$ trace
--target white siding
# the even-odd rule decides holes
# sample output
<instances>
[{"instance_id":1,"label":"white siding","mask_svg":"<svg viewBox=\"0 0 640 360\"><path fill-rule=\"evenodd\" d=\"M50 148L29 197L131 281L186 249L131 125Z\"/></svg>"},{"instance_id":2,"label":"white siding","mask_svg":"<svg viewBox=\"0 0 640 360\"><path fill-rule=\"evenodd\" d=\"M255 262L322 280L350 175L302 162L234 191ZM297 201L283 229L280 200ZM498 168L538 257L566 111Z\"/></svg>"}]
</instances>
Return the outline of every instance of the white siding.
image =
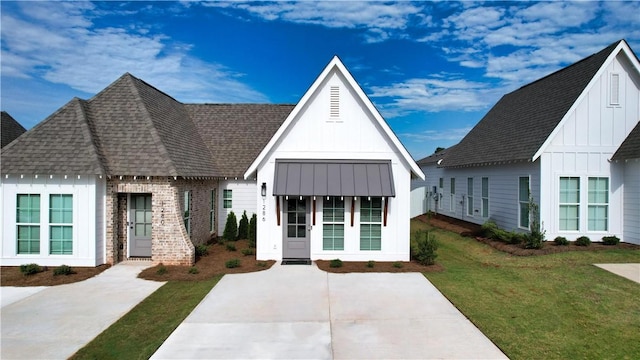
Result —
<instances>
[{"instance_id":1,"label":"white siding","mask_svg":"<svg viewBox=\"0 0 640 360\"><path fill-rule=\"evenodd\" d=\"M622 240L640 245L640 160L638 159L628 161L624 165L624 221L624 226Z\"/></svg>"},{"instance_id":2,"label":"white siding","mask_svg":"<svg viewBox=\"0 0 640 360\"><path fill-rule=\"evenodd\" d=\"M252 217L252 214L257 213L256 206L256 182L251 180L242 180L220 180L219 187L217 191L218 203L218 212L216 216L218 217L218 232L219 236L222 236L228 215L232 210L235 214L238 222L239 222L244 211L246 211L249 219ZM232 207L226 210L223 205L224 190L232 190Z\"/></svg>"},{"instance_id":3,"label":"white siding","mask_svg":"<svg viewBox=\"0 0 640 360\"><path fill-rule=\"evenodd\" d=\"M10 176L2 179L2 211L1 216L2 240L1 253L2 265L15 266L28 263L36 263L40 265L53 266L64 264L72 266L95 266L104 263L103 257L97 257L102 251L104 239L99 237L102 231L98 228L103 221L103 215L96 186L104 186L104 181L89 177L70 176L66 179L58 176L41 176L37 178L25 175L23 178ZM69 255L49 255L49 198L50 194L73 194L73 253ZM40 194L40 254L17 254L16 221L16 206L17 194Z\"/></svg>"}]
</instances>

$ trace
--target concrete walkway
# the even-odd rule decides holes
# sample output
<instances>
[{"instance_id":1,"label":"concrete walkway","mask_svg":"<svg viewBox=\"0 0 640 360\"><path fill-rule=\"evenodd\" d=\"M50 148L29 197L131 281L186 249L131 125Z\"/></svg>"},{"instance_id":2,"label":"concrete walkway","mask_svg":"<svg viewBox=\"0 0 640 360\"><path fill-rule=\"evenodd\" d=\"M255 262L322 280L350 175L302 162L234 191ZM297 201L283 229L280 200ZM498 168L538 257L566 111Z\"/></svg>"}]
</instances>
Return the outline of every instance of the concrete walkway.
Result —
<instances>
[{"instance_id":1,"label":"concrete walkway","mask_svg":"<svg viewBox=\"0 0 640 360\"><path fill-rule=\"evenodd\" d=\"M459 359L491 359L506 358L502 352L456 309L421 273L406 273L331 274L320 271L316 266L293 265L285 266L276 264L272 269L255 273L226 275L155 353L152 359L429 359L436 358Z\"/></svg>"},{"instance_id":2,"label":"concrete walkway","mask_svg":"<svg viewBox=\"0 0 640 360\"><path fill-rule=\"evenodd\" d=\"M2 297L0 350L0 359L66 359L94 338L145 298L160 287L163 283L138 279L136 275L150 264L132 263L119 264L90 279L76 283L49 287L25 288L2 287L1 291Z\"/></svg>"},{"instance_id":3,"label":"concrete walkway","mask_svg":"<svg viewBox=\"0 0 640 360\"><path fill-rule=\"evenodd\" d=\"M640 263L626 263L622 264L593 264L596 266L620 276L624 277L637 283L640 283Z\"/></svg>"}]
</instances>

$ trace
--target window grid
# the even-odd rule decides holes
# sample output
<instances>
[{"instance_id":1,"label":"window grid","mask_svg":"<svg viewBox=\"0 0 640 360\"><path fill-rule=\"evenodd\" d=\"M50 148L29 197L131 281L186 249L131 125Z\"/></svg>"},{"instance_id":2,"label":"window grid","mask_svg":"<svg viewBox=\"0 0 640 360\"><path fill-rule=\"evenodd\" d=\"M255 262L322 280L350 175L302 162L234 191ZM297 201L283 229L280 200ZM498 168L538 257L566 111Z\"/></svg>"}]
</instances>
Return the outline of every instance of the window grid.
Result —
<instances>
[{"instance_id":1,"label":"window grid","mask_svg":"<svg viewBox=\"0 0 640 360\"><path fill-rule=\"evenodd\" d=\"M223 207L224 209L228 209L232 208L232 190L225 189L224 191L223 189Z\"/></svg>"},{"instance_id":2,"label":"window grid","mask_svg":"<svg viewBox=\"0 0 640 360\"><path fill-rule=\"evenodd\" d=\"M381 250L381 233L382 211L382 198L378 197L373 197L371 198L362 198L360 209L360 250Z\"/></svg>"},{"instance_id":3,"label":"window grid","mask_svg":"<svg viewBox=\"0 0 640 360\"><path fill-rule=\"evenodd\" d=\"M468 178L467 185L467 215L472 216L473 216L473 205L474 207L473 200L473 194L474 196L473 189L473 178Z\"/></svg>"},{"instance_id":4,"label":"window grid","mask_svg":"<svg viewBox=\"0 0 640 360\"><path fill-rule=\"evenodd\" d=\"M489 215L489 181L488 177L483 177L482 180L482 195L481 193L482 199L482 214L481 214L483 218L487 218Z\"/></svg>"},{"instance_id":5,"label":"window grid","mask_svg":"<svg viewBox=\"0 0 640 360\"><path fill-rule=\"evenodd\" d=\"M529 207L530 185L530 178L527 176L523 177L519 177L519 227L529 229Z\"/></svg>"},{"instance_id":6,"label":"window grid","mask_svg":"<svg viewBox=\"0 0 640 360\"><path fill-rule=\"evenodd\" d=\"M344 205L344 201L339 197L329 197L328 199L324 197L323 204L323 250L344 250L344 214L345 210Z\"/></svg>"},{"instance_id":7,"label":"window grid","mask_svg":"<svg viewBox=\"0 0 640 360\"><path fill-rule=\"evenodd\" d=\"M39 254L40 250L40 194L17 194L16 214L17 234L17 254Z\"/></svg>"},{"instance_id":8,"label":"window grid","mask_svg":"<svg viewBox=\"0 0 640 360\"><path fill-rule=\"evenodd\" d=\"M609 193L609 179L605 177L590 177L588 180L588 231L608 231L608 215Z\"/></svg>"},{"instance_id":9,"label":"window grid","mask_svg":"<svg viewBox=\"0 0 640 360\"><path fill-rule=\"evenodd\" d=\"M559 228L563 231L579 231L580 184L580 178L576 177L560 177L559 202Z\"/></svg>"},{"instance_id":10,"label":"window grid","mask_svg":"<svg viewBox=\"0 0 640 360\"><path fill-rule=\"evenodd\" d=\"M73 252L73 195L69 194L51 194L49 204L49 215L50 231L49 235L50 245L50 254L55 255L71 255Z\"/></svg>"}]
</instances>

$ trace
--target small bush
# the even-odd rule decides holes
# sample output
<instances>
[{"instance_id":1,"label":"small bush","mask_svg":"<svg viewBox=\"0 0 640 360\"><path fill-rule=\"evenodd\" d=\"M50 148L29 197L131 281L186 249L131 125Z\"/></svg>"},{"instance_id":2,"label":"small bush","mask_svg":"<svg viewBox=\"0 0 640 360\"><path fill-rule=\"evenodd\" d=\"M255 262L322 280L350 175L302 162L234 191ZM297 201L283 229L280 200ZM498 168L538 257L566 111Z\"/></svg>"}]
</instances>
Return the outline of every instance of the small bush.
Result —
<instances>
[{"instance_id":1,"label":"small bush","mask_svg":"<svg viewBox=\"0 0 640 360\"><path fill-rule=\"evenodd\" d=\"M565 237L559 236L554 239L554 243L555 243L560 246L565 246L569 245L569 242Z\"/></svg>"},{"instance_id":2,"label":"small bush","mask_svg":"<svg viewBox=\"0 0 640 360\"><path fill-rule=\"evenodd\" d=\"M242 249L241 252L244 256L254 255L255 253L254 249L248 248L244 248L246 249Z\"/></svg>"},{"instance_id":3,"label":"small bush","mask_svg":"<svg viewBox=\"0 0 640 360\"><path fill-rule=\"evenodd\" d=\"M366 265L369 268L373 268L375 265L375 261L371 260L369 260Z\"/></svg>"},{"instance_id":4,"label":"small bush","mask_svg":"<svg viewBox=\"0 0 640 360\"><path fill-rule=\"evenodd\" d=\"M70 275L75 273L71 267L67 265L61 265L55 268L54 269L53 274L54 276L63 275Z\"/></svg>"},{"instance_id":5,"label":"small bush","mask_svg":"<svg viewBox=\"0 0 640 360\"><path fill-rule=\"evenodd\" d=\"M195 247L195 253L196 257L200 257L207 256L209 253L209 247L208 245L200 244Z\"/></svg>"},{"instance_id":6,"label":"small bush","mask_svg":"<svg viewBox=\"0 0 640 360\"><path fill-rule=\"evenodd\" d=\"M249 220L246 213L246 209L243 213L239 222L238 229L238 233L237 238L240 239L248 239Z\"/></svg>"},{"instance_id":7,"label":"small bush","mask_svg":"<svg viewBox=\"0 0 640 360\"><path fill-rule=\"evenodd\" d=\"M338 268L342 267L343 263L342 260L338 259L335 259L331 260L329 265L330 265L331 268Z\"/></svg>"},{"instance_id":8,"label":"small bush","mask_svg":"<svg viewBox=\"0 0 640 360\"><path fill-rule=\"evenodd\" d=\"M588 246L591 244L591 240L586 236L581 236L576 239L575 244L578 246Z\"/></svg>"},{"instance_id":9,"label":"small bush","mask_svg":"<svg viewBox=\"0 0 640 360\"><path fill-rule=\"evenodd\" d=\"M255 264L259 267L266 267L267 264L264 262L258 262Z\"/></svg>"},{"instance_id":10,"label":"small bush","mask_svg":"<svg viewBox=\"0 0 640 360\"><path fill-rule=\"evenodd\" d=\"M403 263L401 262L396 261L396 262L393 263L393 267L396 268L401 268L403 267Z\"/></svg>"},{"instance_id":11,"label":"small bush","mask_svg":"<svg viewBox=\"0 0 640 360\"><path fill-rule=\"evenodd\" d=\"M231 243L227 243L225 246L227 251L237 251L235 244Z\"/></svg>"},{"instance_id":12,"label":"small bush","mask_svg":"<svg viewBox=\"0 0 640 360\"><path fill-rule=\"evenodd\" d=\"M228 268L236 268L240 266L240 261L241 260L233 258L235 259L231 259L225 262L225 267Z\"/></svg>"},{"instance_id":13,"label":"small bush","mask_svg":"<svg viewBox=\"0 0 640 360\"><path fill-rule=\"evenodd\" d=\"M514 232L505 232L508 234L508 238L507 243L512 244L518 245L519 244L525 243L527 238L527 234Z\"/></svg>"},{"instance_id":14,"label":"small bush","mask_svg":"<svg viewBox=\"0 0 640 360\"><path fill-rule=\"evenodd\" d=\"M190 274L198 274L199 272L198 268L194 266L192 267L188 270L189 275Z\"/></svg>"},{"instance_id":15,"label":"small bush","mask_svg":"<svg viewBox=\"0 0 640 360\"><path fill-rule=\"evenodd\" d=\"M20 272L25 275L31 275L45 271L42 267L37 264L33 263L29 264L26 264L20 265Z\"/></svg>"},{"instance_id":16,"label":"small bush","mask_svg":"<svg viewBox=\"0 0 640 360\"><path fill-rule=\"evenodd\" d=\"M228 215L226 221L225 226L222 237L226 240L235 240L237 239L238 231L238 226L237 219L235 214L232 210Z\"/></svg>"},{"instance_id":17,"label":"small bush","mask_svg":"<svg viewBox=\"0 0 640 360\"><path fill-rule=\"evenodd\" d=\"M489 220L483 224L481 228L481 232L483 237L492 239L511 244L518 244L522 242L523 238L519 234L511 232L506 231L499 228L495 222Z\"/></svg>"},{"instance_id":18,"label":"small bush","mask_svg":"<svg viewBox=\"0 0 640 360\"><path fill-rule=\"evenodd\" d=\"M167 267L162 264L160 264L156 272L156 274L161 275L163 275L167 273L168 271Z\"/></svg>"},{"instance_id":19,"label":"small bush","mask_svg":"<svg viewBox=\"0 0 640 360\"><path fill-rule=\"evenodd\" d=\"M617 236L613 235L614 236L604 236L602 239L604 245L617 245L620 241L620 240Z\"/></svg>"},{"instance_id":20,"label":"small bush","mask_svg":"<svg viewBox=\"0 0 640 360\"><path fill-rule=\"evenodd\" d=\"M524 247L527 249L541 249L543 246L544 235L542 233L538 232L532 232L528 234L523 234L524 240Z\"/></svg>"},{"instance_id":21,"label":"small bush","mask_svg":"<svg viewBox=\"0 0 640 360\"><path fill-rule=\"evenodd\" d=\"M256 248L257 228L257 218L256 214L253 214L249 222L248 239L249 246L252 248Z\"/></svg>"},{"instance_id":22,"label":"small bush","mask_svg":"<svg viewBox=\"0 0 640 360\"><path fill-rule=\"evenodd\" d=\"M419 231L415 233L414 241L414 245L412 249L413 256L420 264L425 265L433 265L437 256L436 251L439 245L434 235L428 232L424 231Z\"/></svg>"}]
</instances>

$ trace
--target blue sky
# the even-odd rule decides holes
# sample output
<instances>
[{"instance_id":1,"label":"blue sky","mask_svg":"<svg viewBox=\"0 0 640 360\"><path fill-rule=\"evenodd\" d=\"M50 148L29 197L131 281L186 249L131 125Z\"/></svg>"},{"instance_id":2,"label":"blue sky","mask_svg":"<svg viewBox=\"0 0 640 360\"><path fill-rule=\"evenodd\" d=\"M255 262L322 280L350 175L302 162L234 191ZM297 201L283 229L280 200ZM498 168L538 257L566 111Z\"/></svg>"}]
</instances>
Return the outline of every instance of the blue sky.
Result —
<instances>
[{"instance_id":1,"label":"blue sky","mask_svg":"<svg viewBox=\"0 0 640 360\"><path fill-rule=\"evenodd\" d=\"M448 147L458 142L504 94L600 50L614 41L625 38L637 54L640 48L640 2L356 2L352 1L296 2L13 2L3 0L0 4L1 76L1 107L27 128L31 128L76 96L87 100L127 71L183 102L221 102L296 103L335 54L339 56L413 156L418 159L433 152L436 147Z\"/></svg>"}]
</instances>

